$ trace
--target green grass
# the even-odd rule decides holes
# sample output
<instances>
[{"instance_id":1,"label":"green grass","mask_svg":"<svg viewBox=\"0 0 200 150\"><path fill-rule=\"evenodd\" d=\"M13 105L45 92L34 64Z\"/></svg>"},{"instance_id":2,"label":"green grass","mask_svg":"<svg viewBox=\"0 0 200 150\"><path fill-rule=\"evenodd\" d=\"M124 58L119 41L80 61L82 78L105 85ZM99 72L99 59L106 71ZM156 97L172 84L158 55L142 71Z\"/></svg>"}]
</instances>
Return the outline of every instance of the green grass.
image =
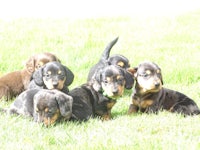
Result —
<instances>
[{"instance_id":1,"label":"green grass","mask_svg":"<svg viewBox=\"0 0 200 150\"><path fill-rule=\"evenodd\" d=\"M119 40L112 50L111 54L120 53L127 57L130 61L133 67L145 60L155 61L161 67L164 79L164 86L184 93L195 100L200 107L200 50L200 11L190 13L175 17L136 17L130 18L126 17L87 19L74 20L65 18L61 19L39 19L25 18L8 21L0 20L0 75L16 70L22 69L27 59L33 54L46 51L54 53L61 59L62 63L69 67L75 73L75 78L70 88L71 89L86 82L87 75L91 66L97 62L106 45L117 36L119 36ZM0 114L0 149L27 149L31 150L42 149L120 149L132 149L136 150L143 149L156 149L175 150L182 149L184 150L200 148L200 116L183 118L181 115L162 112L157 115L138 114L130 116L126 114L128 108L131 101L131 90L126 90L124 96L120 98L112 110L113 120L103 122L97 118L84 123L68 122L59 123L49 128L46 128L39 124L35 123L30 119L17 116L8 116L4 114ZM0 107L8 107L11 103L1 101Z\"/></svg>"}]
</instances>

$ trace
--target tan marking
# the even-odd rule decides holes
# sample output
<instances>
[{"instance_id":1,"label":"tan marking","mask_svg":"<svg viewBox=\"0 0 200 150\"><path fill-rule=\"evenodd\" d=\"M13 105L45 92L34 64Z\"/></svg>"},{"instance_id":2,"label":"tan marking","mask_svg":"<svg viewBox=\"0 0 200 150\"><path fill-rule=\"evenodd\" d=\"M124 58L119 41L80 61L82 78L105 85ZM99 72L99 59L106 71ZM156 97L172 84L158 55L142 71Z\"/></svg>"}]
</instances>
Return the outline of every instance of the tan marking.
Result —
<instances>
[{"instance_id":1,"label":"tan marking","mask_svg":"<svg viewBox=\"0 0 200 150\"><path fill-rule=\"evenodd\" d=\"M141 101L140 106L142 108L146 108L152 105L154 102L153 100L143 100L145 101Z\"/></svg>"},{"instance_id":2,"label":"tan marking","mask_svg":"<svg viewBox=\"0 0 200 150\"><path fill-rule=\"evenodd\" d=\"M139 101L135 99L132 99L132 105L137 106L142 108L146 108L150 106L154 103L154 100L145 100Z\"/></svg>"},{"instance_id":3,"label":"tan marking","mask_svg":"<svg viewBox=\"0 0 200 150\"><path fill-rule=\"evenodd\" d=\"M130 115L130 114L138 112L138 108L137 110L138 107L132 104L129 106L128 114Z\"/></svg>"},{"instance_id":4,"label":"tan marking","mask_svg":"<svg viewBox=\"0 0 200 150\"><path fill-rule=\"evenodd\" d=\"M120 61L116 64L119 66L123 68L124 66L124 62Z\"/></svg>"},{"instance_id":5,"label":"tan marking","mask_svg":"<svg viewBox=\"0 0 200 150\"><path fill-rule=\"evenodd\" d=\"M62 72L60 69L58 72L59 76Z\"/></svg>"},{"instance_id":6,"label":"tan marking","mask_svg":"<svg viewBox=\"0 0 200 150\"><path fill-rule=\"evenodd\" d=\"M151 71L150 70L146 70L146 74L149 74L147 75L151 74Z\"/></svg>"},{"instance_id":7,"label":"tan marking","mask_svg":"<svg viewBox=\"0 0 200 150\"><path fill-rule=\"evenodd\" d=\"M57 89L62 90L63 89L66 78L63 79L65 80L59 80L58 84Z\"/></svg>"},{"instance_id":8,"label":"tan marking","mask_svg":"<svg viewBox=\"0 0 200 150\"><path fill-rule=\"evenodd\" d=\"M117 80L123 77L119 75L117 76Z\"/></svg>"},{"instance_id":9,"label":"tan marking","mask_svg":"<svg viewBox=\"0 0 200 150\"><path fill-rule=\"evenodd\" d=\"M47 72L50 76L52 72L50 71Z\"/></svg>"},{"instance_id":10,"label":"tan marking","mask_svg":"<svg viewBox=\"0 0 200 150\"><path fill-rule=\"evenodd\" d=\"M111 119L112 118L111 115L111 110L108 110L107 113L103 114L101 117L103 121L107 121Z\"/></svg>"},{"instance_id":11,"label":"tan marking","mask_svg":"<svg viewBox=\"0 0 200 150\"><path fill-rule=\"evenodd\" d=\"M109 82L112 80L110 79L112 78L108 77L105 79Z\"/></svg>"},{"instance_id":12,"label":"tan marking","mask_svg":"<svg viewBox=\"0 0 200 150\"><path fill-rule=\"evenodd\" d=\"M124 91L124 86L118 86L118 95L121 96L123 95Z\"/></svg>"},{"instance_id":13,"label":"tan marking","mask_svg":"<svg viewBox=\"0 0 200 150\"><path fill-rule=\"evenodd\" d=\"M48 107L47 109L46 107L44 111L47 113L49 111Z\"/></svg>"},{"instance_id":14,"label":"tan marking","mask_svg":"<svg viewBox=\"0 0 200 150\"><path fill-rule=\"evenodd\" d=\"M113 102L107 103L107 109L111 109L115 104L116 102L114 100Z\"/></svg>"},{"instance_id":15,"label":"tan marking","mask_svg":"<svg viewBox=\"0 0 200 150\"><path fill-rule=\"evenodd\" d=\"M52 125L53 124L57 121L60 116L60 112L58 108L54 115L50 118L51 117L44 117L44 121L43 121L46 126Z\"/></svg>"},{"instance_id":16,"label":"tan marking","mask_svg":"<svg viewBox=\"0 0 200 150\"><path fill-rule=\"evenodd\" d=\"M160 70L155 71L158 73L160 73Z\"/></svg>"}]
</instances>

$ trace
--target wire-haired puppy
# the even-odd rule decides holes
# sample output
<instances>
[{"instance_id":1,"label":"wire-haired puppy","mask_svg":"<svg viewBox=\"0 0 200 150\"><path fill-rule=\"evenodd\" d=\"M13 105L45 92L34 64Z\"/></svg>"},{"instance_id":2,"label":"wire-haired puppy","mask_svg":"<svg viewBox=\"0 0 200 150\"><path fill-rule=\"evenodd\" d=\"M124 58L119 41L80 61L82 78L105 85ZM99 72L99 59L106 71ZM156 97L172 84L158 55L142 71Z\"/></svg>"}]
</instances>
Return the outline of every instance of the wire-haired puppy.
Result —
<instances>
[{"instance_id":1,"label":"wire-haired puppy","mask_svg":"<svg viewBox=\"0 0 200 150\"><path fill-rule=\"evenodd\" d=\"M66 93L68 93L68 86L73 82L74 76L73 72L68 68L60 63L53 61L55 62L50 62L46 64L34 72L32 81L31 81L29 85L29 89L35 88L44 89L57 89L62 91Z\"/></svg>"},{"instance_id":2,"label":"wire-haired puppy","mask_svg":"<svg viewBox=\"0 0 200 150\"><path fill-rule=\"evenodd\" d=\"M108 65L115 65L119 66L124 69L127 73L127 76L130 76L127 79L129 83L128 85L126 82L125 88L127 89L131 89L134 83L134 81L132 77L132 69L130 68L130 64L128 58L120 54L117 54L110 56L110 52L113 46L117 43L118 39L118 37L117 37L107 45L100 58L100 59L97 64L94 65L90 70L88 75L87 82L89 82L91 81L93 76L95 73L95 72L104 67Z\"/></svg>"},{"instance_id":3,"label":"wire-haired puppy","mask_svg":"<svg viewBox=\"0 0 200 150\"><path fill-rule=\"evenodd\" d=\"M199 114L200 112L200 111L197 105L193 100L182 93L162 87L163 83L162 75L160 67L156 64L152 62L144 62L140 64L139 65L139 66L135 68L135 78L136 82L133 94L132 95L132 103L129 108L128 112L129 114L134 113L139 111L144 112L150 113L151 112L157 112L160 110L167 110L167 111L180 113L184 115L192 115Z\"/></svg>"},{"instance_id":4,"label":"wire-haired puppy","mask_svg":"<svg viewBox=\"0 0 200 150\"><path fill-rule=\"evenodd\" d=\"M109 65L97 71L93 77L93 78L92 82L85 84L82 85L70 91L69 94L73 97L72 116L71 120L78 120L80 121L87 120L91 117L98 116L102 118L103 120L107 120L111 119L111 110L114 105L116 102L117 98L118 98L123 95L124 90L126 82L125 75L125 70L118 66L113 65Z\"/></svg>"},{"instance_id":5,"label":"wire-haired puppy","mask_svg":"<svg viewBox=\"0 0 200 150\"><path fill-rule=\"evenodd\" d=\"M33 118L35 122L42 123L47 126L54 124L57 121L61 119L62 120L67 120L71 117L72 111L72 104L73 100L71 96L67 95L64 93L57 90L37 89L31 89L23 92L19 95L11 105L10 108L3 110L9 114L15 114L24 116L31 117Z\"/></svg>"},{"instance_id":6,"label":"wire-haired puppy","mask_svg":"<svg viewBox=\"0 0 200 150\"><path fill-rule=\"evenodd\" d=\"M31 77L34 71L38 69L42 66L48 62L53 61L60 61L55 55L47 52L39 54L38 54L31 56L27 62L25 68L22 70L11 72L4 75L0 77L0 99L4 98L5 100L9 100L18 95L25 90L26 90L30 82Z\"/></svg>"}]
</instances>

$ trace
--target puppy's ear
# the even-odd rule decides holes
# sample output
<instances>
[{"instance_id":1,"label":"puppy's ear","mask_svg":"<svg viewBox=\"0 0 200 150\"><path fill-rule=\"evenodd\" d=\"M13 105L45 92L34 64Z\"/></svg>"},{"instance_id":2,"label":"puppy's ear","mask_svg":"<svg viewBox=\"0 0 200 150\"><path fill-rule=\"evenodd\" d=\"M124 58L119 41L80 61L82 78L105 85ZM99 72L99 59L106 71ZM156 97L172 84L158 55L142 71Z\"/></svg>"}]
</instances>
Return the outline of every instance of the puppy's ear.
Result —
<instances>
[{"instance_id":1,"label":"puppy's ear","mask_svg":"<svg viewBox=\"0 0 200 150\"><path fill-rule=\"evenodd\" d=\"M134 76L132 77L136 78L137 77L137 73L138 67L135 67L133 68L127 70Z\"/></svg>"},{"instance_id":2,"label":"puppy's ear","mask_svg":"<svg viewBox=\"0 0 200 150\"><path fill-rule=\"evenodd\" d=\"M92 81L92 85L95 91L101 91L102 88L101 83L101 74L102 70L97 70L99 71L96 71L92 78L92 79L91 83Z\"/></svg>"},{"instance_id":3,"label":"puppy's ear","mask_svg":"<svg viewBox=\"0 0 200 150\"><path fill-rule=\"evenodd\" d=\"M72 108L73 98L70 96L62 94L57 94L55 95L56 99L56 100L58 103L61 115L65 118L68 119L71 117L72 112Z\"/></svg>"},{"instance_id":4,"label":"puppy's ear","mask_svg":"<svg viewBox=\"0 0 200 150\"><path fill-rule=\"evenodd\" d=\"M44 66L40 68L33 73L33 79L35 83L39 86L43 86L44 85L43 78L43 68L46 66Z\"/></svg>"},{"instance_id":5,"label":"puppy's ear","mask_svg":"<svg viewBox=\"0 0 200 150\"><path fill-rule=\"evenodd\" d=\"M162 86L164 84L162 74L161 70L160 68L161 80Z\"/></svg>"},{"instance_id":6,"label":"puppy's ear","mask_svg":"<svg viewBox=\"0 0 200 150\"><path fill-rule=\"evenodd\" d=\"M25 66L27 70L31 73L33 73L35 70L35 59L33 55L32 57L30 57L28 61L27 61Z\"/></svg>"},{"instance_id":7,"label":"puppy's ear","mask_svg":"<svg viewBox=\"0 0 200 150\"><path fill-rule=\"evenodd\" d=\"M67 86L71 85L74 79L74 75L72 71L68 68L66 66L62 66L65 68L66 76L66 80L64 84Z\"/></svg>"},{"instance_id":8,"label":"puppy's ear","mask_svg":"<svg viewBox=\"0 0 200 150\"><path fill-rule=\"evenodd\" d=\"M156 63L152 62L159 70L160 72L160 76L161 74L160 78L162 85L164 84L162 74L162 70L161 69Z\"/></svg>"},{"instance_id":9,"label":"puppy's ear","mask_svg":"<svg viewBox=\"0 0 200 150\"><path fill-rule=\"evenodd\" d=\"M133 87L134 83L134 75L130 72L126 70L124 72L125 76L125 80L126 84L125 82L125 88L127 89L131 89Z\"/></svg>"}]
</instances>

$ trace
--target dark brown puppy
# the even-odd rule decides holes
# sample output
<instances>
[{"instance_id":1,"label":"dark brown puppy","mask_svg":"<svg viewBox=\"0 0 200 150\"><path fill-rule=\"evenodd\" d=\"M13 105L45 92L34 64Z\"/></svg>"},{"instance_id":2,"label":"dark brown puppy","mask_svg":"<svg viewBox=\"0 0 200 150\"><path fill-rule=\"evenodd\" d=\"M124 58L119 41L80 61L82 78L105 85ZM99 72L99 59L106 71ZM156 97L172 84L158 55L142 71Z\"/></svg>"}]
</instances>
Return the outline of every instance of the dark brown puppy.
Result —
<instances>
[{"instance_id":1,"label":"dark brown puppy","mask_svg":"<svg viewBox=\"0 0 200 150\"><path fill-rule=\"evenodd\" d=\"M78 120L80 121L87 120L91 117L98 116L102 118L103 120L107 120L111 119L111 110L114 105L116 102L117 98L123 95L123 93L126 81L125 78L125 71L121 67L113 65L109 65L97 71L91 83L85 84L70 91L69 94L73 97L72 116L71 120Z\"/></svg>"},{"instance_id":2,"label":"dark brown puppy","mask_svg":"<svg viewBox=\"0 0 200 150\"><path fill-rule=\"evenodd\" d=\"M129 61L125 56L118 54L116 54L112 56L110 56L110 52L112 48L116 43L118 41L118 37L116 38L108 44L103 53L98 63L93 66L90 70L88 75L87 82L89 82L91 81L93 76L95 73L95 72L104 67L108 65L116 65L121 67L125 69L127 73L128 78L127 79L129 84L126 84L125 87L127 89L131 89L134 83L134 81L131 74L130 65Z\"/></svg>"},{"instance_id":3,"label":"dark brown puppy","mask_svg":"<svg viewBox=\"0 0 200 150\"><path fill-rule=\"evenodd\" d=\"M58 62L53 61L55 62L50 62L46 64L34 72L32 81L31 81L29 85L29 89L37 88L42 89L57 89L62 91L66 93L68 93L68 86L73 82L74 76L74 75L70 69Z\"/></svg>"},{"instance_id":4,"label":"dark brown puppy","mask_svg":"<svg viewBox=\"0 0 200 150\"><path fill-rule=\"evenodd\" d=\"M37 89L31 89L23 92L19 95L11 105L9 109L5 110L8 114L15 114L24 116L31 117L33 118L35 122L42 123L47 126L54 124L56 121L61 119L63 120L67 120L71 117L72 111L72 104L73 100L71 96L69 96L64 93L57 90Z\"/></svg>"},{"instance_id":5,"label":"dark brown puppy","mask_svg":"<svg viewBox=\"0 0 200 150\"><path fill-rule=\"evenodd\" d=\"M5 100L9 100L18 95L26 89L27 89L29 83L32 75L35 70L36 70L48 62L53 61L59 61L59 60L54 54L48 53L41 53L43 54L38 54L30 57L26 64L25 68L22 70L17 71L6 74L4 76L0 77L0 99L3 98L5 98Z\"/></svg>"},{"instance_id":6,"label":"dark brown puppy","mask_svg":"<svg viewBox=\"0 0 200 150\"><path fill-rule=\"evenodd\" d=\"M180 113L186 115L190 115L199 114L200 112L199 108L193 100L185 95L179 92L173 90L167 89L162 87L163 83L163 81L161 71L157 64L150 62L143 62L136 68L134 69L136 70L135 77L136 83L134 91L132 97L132 103L129 108L128 112L129 114L134 113L139 111L148 113L151 112L157 112L160 110L167 110L167 111Z\"/></svg>"}]
</instances>

